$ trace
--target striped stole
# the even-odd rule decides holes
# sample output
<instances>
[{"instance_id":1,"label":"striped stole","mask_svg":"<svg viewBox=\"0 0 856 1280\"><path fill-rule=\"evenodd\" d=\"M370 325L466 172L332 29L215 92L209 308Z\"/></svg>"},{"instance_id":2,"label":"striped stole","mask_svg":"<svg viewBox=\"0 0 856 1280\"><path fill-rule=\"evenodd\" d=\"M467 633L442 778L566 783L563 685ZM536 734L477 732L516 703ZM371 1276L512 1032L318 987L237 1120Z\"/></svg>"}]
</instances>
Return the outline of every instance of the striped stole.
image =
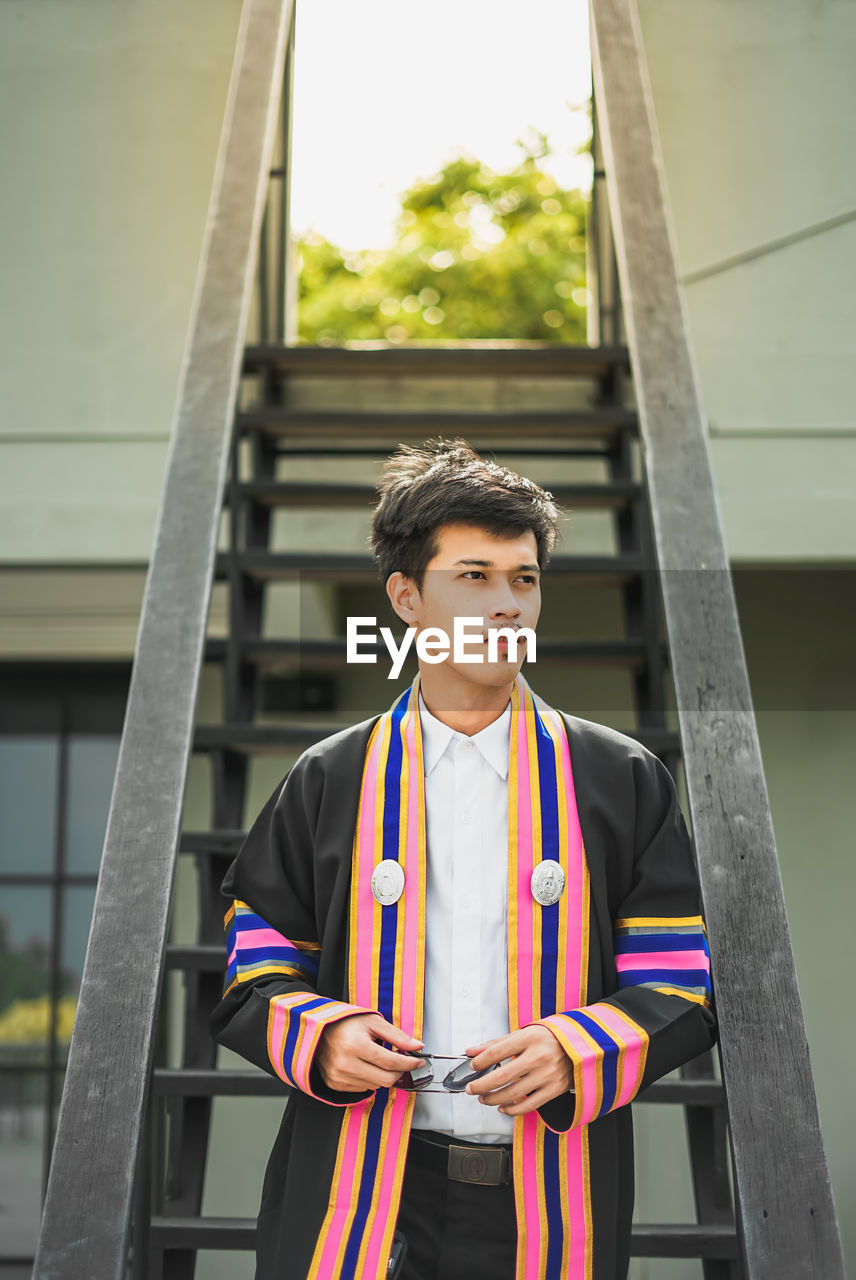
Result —
<instances>
[{"instance_id":1,"label":"striped stole","mask_svg":"<svg viewBox=\"0 0 856 1280\"><path fill-rule=\"evenodd\" d=\"M508 902L509 1021L512 1031L561 1010L573 1010L586 1002L588 964L589 878L576 804L569 749L563 720L518 675L513 685L509 767ZM350 915L349 1000L375 1010L410 1034L421 1037L423 1014L426 862L424 764L418 706L419 674L375 725L367 745L353 851ZM398 1208L415 1095L394 1088L377 1090L370 1099L345 1108L328 1206L308 1280L384 1280ZM518 1221L517 1280L586 1280L591 1277L592 1241L587 1128L555 1133L533 1112L515 1119L513 1171ZM556 904L541 907L533 898L530 883L533 869L544 857L557 861L565 871L565 890ZM404 871L405 889L396 903L382 907L373 898L370 882L375 865L383 858L397 860ZM440 1053L448 1046L426 1046Z\"/></svg>"}]
</instances>

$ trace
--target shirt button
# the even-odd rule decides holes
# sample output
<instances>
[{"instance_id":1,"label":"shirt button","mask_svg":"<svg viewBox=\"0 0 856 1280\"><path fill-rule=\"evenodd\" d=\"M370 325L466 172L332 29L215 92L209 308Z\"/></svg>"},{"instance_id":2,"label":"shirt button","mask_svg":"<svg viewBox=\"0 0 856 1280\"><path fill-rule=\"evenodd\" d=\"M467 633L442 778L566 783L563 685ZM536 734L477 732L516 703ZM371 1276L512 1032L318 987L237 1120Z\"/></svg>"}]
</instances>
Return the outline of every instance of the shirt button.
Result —
<instances>
[{"instance_id":1,"label":"shirt button","mask_svg":"<svg viewBox=\"0 0 856 1280\"><path fill-rule=\"evenodd\" d=\"M472 821L470 813L466 810L461 816L461 820L462 824L468 824Z\"/></svg>"},{"instance_id":2,"label":"shirt button","mask_svg":"<svg viewBox=\"0 0 856 1280\"><path fill-rule=\"evenodd\" d=\"M464 985L459 988L459 994L462 998L466 998L469 994L470 990L468 986Z\"/></svg>"},{"instance_id":3,"label":"shirt button","mask_svg":"<svg viewBox=\"0 0 856 1280\"><path fill-rule=\"evenodd\" d=\"M462 750L463 749L465 752L470 753L474 750L474 744L468 740L464 742Z\"/></svg>"}]
</instances>

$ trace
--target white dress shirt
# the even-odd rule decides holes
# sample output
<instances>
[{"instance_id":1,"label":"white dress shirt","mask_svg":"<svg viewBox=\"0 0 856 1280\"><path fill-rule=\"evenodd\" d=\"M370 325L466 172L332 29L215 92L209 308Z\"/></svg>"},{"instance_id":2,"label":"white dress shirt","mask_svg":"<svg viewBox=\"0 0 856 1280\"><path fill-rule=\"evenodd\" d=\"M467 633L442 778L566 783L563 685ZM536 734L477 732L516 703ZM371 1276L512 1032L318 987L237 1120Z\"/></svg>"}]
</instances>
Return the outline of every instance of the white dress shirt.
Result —
<instances>
[{"instance_id":1,"label":"white dress shirt","mask_svg":"<svg viewBox=\"0 0 856 1280\"><path fill-rule=\"evenodd\" d=\"M426 1053L463 1055L468 1047L509 1033L507 982L507 911L508 769L511 715L510 700L501 716L472 737L453 729L428 711L420 692L419 701L424 752L427 858L425 993L423 1039ZM431 1129L483 1143L512 1141L514 1119L466 1094L443 1092L416 1095L413 1128ZM436 1079L430 1088L441 1088L442 1077L454 1062L435 1062Z\"/></svg>"}]
</instances>

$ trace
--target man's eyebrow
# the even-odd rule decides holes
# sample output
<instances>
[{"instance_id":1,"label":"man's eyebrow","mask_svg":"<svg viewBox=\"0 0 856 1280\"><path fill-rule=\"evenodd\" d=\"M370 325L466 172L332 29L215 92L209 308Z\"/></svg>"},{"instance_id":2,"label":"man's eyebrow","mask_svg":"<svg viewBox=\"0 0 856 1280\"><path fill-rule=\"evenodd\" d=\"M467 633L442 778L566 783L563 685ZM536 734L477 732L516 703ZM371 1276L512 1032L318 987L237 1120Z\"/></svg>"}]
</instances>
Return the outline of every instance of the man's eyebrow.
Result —
<instances>
[{"instance_id":1,"label":"man's eyebrow","mask_svg":"<svg viewBox=\"0 0 856 1280\"><path fill-rule=\"evenodd\" d=\"M490 560L472 559L458 559L453 567L460 565L470 565L480 567L491 568L495 567L494 562ZM529 571L540 572L539 564L534 564L524 563L516 566L516 571Z\"/></svg>"}]
</instances>

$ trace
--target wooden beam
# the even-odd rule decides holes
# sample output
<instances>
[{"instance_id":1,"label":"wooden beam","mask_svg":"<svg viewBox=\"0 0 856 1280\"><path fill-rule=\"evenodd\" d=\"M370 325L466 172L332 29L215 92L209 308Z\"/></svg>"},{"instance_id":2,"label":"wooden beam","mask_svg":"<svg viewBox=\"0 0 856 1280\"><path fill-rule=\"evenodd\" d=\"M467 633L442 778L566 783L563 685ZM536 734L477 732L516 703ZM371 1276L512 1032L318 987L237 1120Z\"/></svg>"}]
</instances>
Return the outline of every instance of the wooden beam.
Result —
<instances>
[{"instance_id":1,"label":"wooden beam","mask_svg":"<svg viewBox=\"0 0 856 1280\"><path fill-rule=\"evenodd\" d=\"M34 1280L121 1280L125 1273L135 1167L151 1063L182 804L192 740L225 477L261 221L282 84L286 46L294 0L244 0L168 460L166 482L146 585L125 721L34 1272Z\"/></svg>"},{"instance_id":2,"label":"wooden beam","mask_svg":"<svg viewBox=\"0 0 856 1280\"><path fill-rule=\"evenodd\" d=\"M748 1280L844 1280L844 1263L818 1114L755 720L689 340L684 302L678 284L652 100L635 0L591 0L594 80L630 352L640 415L690 803L719 1013L721 1057L730 1118L737 1196L744 1237Z\"/></svg>"}]
</instances>

